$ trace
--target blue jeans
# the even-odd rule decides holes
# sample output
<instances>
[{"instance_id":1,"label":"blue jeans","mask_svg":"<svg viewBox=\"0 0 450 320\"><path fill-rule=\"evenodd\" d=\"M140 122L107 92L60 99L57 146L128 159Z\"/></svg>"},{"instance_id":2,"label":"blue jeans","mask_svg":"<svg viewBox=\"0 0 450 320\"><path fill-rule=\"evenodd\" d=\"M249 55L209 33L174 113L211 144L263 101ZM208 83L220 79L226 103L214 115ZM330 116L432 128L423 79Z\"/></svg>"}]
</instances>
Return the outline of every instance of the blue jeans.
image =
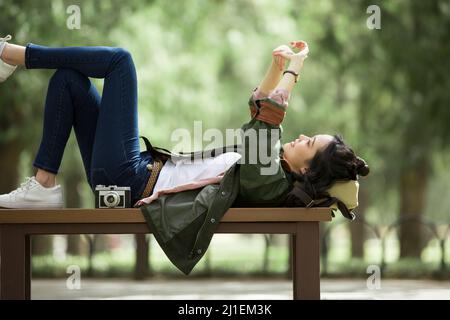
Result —
<instances>
[{"instance_id":1,"label":"blue jeans","mask_svg":"<svg viewBox=\"0 0 450 320\"><path fill-rule=\"evenodd\" d=\"M27 69L57 69L49 83L45 106L43 133L39 150L32 166L57 174L59 169L65 147L73 125L81 154L88 182L93 192L98 184L109 185L130 186L132 205L140 198L148 180L150 173L146 166L154 161L148 151L140 152L138 125L137 98L137 81L135 67L130 54L125 49L105 47L79 47L51 48L28 43L25 54L25 64ZM104 79L103 93L101 97L88 77Z\"/></svg>"}]
</instances>

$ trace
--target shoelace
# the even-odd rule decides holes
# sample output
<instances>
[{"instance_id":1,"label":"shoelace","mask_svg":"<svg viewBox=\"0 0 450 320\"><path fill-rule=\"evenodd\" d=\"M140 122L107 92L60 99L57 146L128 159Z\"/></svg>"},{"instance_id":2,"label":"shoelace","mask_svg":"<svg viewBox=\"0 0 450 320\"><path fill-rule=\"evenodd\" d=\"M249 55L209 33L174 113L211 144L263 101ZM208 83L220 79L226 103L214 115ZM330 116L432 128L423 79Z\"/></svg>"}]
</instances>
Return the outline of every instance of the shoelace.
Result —
<instances>
[{"instance_id":1,"label":"shoelace","mask_svg":"<svg viewBox=\"0 0 450 320\"><path fill-rule=\"evenodd\" d=\"M23 183L21 183L20 187L17 189L11 192L11 194L13 194L24 191L28 191L32 185L36 184L32 182L34 182L34 181L33 177L26 177L26 181Z\"/></svg>"},{"instance_id":2,"label":"shoelace","mask_svg":"<svg viewBox=\"0 0 450 320\"><path fill-rule=\"evenodd\" d=\"M12 36L10 35L5 36L7 37L1 38L0 39L0 43L8 41L12 39Z\"/></svg>"}]
</instances>

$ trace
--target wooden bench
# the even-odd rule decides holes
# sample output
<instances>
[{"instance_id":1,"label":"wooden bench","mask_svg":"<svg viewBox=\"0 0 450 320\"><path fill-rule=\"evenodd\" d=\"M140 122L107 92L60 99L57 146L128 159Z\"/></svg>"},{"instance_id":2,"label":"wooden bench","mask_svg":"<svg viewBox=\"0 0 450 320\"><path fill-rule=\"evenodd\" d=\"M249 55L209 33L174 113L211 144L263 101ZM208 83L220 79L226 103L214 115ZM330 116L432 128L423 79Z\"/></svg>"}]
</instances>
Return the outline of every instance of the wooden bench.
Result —
<instances>
[{"instance_id":1,"label":"wooden bench","mask_svg":"<svg viewBox=\"0 0 450 320\"><path fill-rule=\"evenodd\" d=\"M140 209L130 209L0 209L0 265L1 273L0 282L1 286L0 295L1 299L30 299L31 275L30 254L30 239L32 235L79 234L144 234L150 232ZM331 221L331 210L327 208L231 208L224 216L218 227L217 233L232 233L291 234L293 253L292 257L293 283L293 299L320 299L319 221Z\"/></svg>"}]
</instances>

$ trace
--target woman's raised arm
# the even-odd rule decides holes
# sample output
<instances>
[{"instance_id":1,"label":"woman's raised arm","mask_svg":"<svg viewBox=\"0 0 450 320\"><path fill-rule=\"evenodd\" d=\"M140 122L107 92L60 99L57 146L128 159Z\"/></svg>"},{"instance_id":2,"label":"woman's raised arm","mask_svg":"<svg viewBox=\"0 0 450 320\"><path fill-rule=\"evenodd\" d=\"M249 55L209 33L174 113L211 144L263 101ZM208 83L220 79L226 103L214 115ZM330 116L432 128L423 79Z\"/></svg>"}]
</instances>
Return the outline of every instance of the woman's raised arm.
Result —
<instances>
[{"instance_id":1,"label":"woman's raised arm","mask_svg":"<svg viewBox=\"0 0 450 320\"><path fill-rule=\"evenodd\" d=\"M295 48L299 48L301 50L297 53L285 52L279 52L277 55L281 56L286 59L290 61L289 66L287 70L294 72L292 73L285 73L281 80L279 82L275 89L275 90L280 89L286 90L290 94L294 86L297 81L297 77L293 73L298 75L303 66L303 62L307 57L309 50L307 43L303 41L290 42Z\"/></svg>"},{"instance_id":2,"label":"woman's raised arm","mask_svg":"<svg viewBox=\"0 0 450 320\"><path fill-rule=\"evenodd\" d=\"M287 46L275 49L273 54L274 58L272 64L260 85L253 93L249 101L251 117L266 123L274 125L280 125L284 118L288 104L290 93L296 81L299 72L303 65L303 61L308 53L308 48L305 42L300 41L290 42L293 47L301 49L299 53L296 54ZM283 73L284 64L288 59L290 63L287 74L285 71L283 77L280 81L280 77Z\"/></svg>"},{"instance_id":3,"label":"woman's raised arm","mask_svg":"<svg viewBox=\"0 0 450 320\"><path fill-rule=\"evenodd\" d=\"M289 46L285 45L281 45L273 50L272 55L273 58L271 64L268 69L264 77L258 87L260 93L266 96L276 87L280 80L282 75L283 70L285 66L287 59L279 54L281 52L288 54L293 52Z\"/></svg>"}]
</instances>

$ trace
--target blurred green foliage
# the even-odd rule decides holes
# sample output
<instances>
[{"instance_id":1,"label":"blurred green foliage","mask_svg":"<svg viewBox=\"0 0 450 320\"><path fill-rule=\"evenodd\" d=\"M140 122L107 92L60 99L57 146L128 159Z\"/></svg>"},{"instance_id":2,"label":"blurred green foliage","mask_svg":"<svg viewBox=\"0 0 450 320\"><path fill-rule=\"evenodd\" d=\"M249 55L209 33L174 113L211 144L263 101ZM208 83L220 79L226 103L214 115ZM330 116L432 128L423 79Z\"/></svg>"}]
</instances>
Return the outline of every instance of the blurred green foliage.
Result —
<instances>
[{"instance_id":1,"label":"blurred green foliage","mask_svg":"<svg viewBox=\"0 0 450 320\"><path fill-rule=\"evenodd\" d=\"M25 44L31 42L52 46L101 45L126 47L134 57L139 79L139 117L140 133L150 138L156 146L174 147L171 134L176 128L185 128L192 133L194 120L202 121L203 132L209 128L238 128L249 119L247 100L252 89L257 86L270 62L272 49L291 40L305 39L311 50L299 82L292 95L284 126L284 140L290 140L299 134L340 133L359 155L371 165L371 176L361 181L361 186L369 196L364 201L364 216L369 222L388 225L404 210L409 210L407 199L425 198L415 206L419 212L436 221L449 222L450 198L450 125L450 58L450 3L444 0L346 1L320 0L220 0L154 1L136 0L73 1L65 0L0 0L0 33L14 35L14 43ZM19 161L0 168L1 172L17 172L17 181L32 172L31 163L39 145L46 88L51 71L39 69L29 73L19 69L13 77L0 85L0 151L11 141L23 143ZM85 173L73 135L63 160L61 179L72 171ZM381 7L381 30L370 30L366 25L367 7L373 3ZM68 30L66 8L74 3L81 8L81 30ZM92 197L86 182L79 190L82 206L93 207ZM404 178L416 175L425 188L409 188ZM204 147L207 141L193 141L196 148ZM15 185L2 186L11 190ZM103 84L96 80L99 90ZM417 175L424 168L424 176Z\"/></svg>"},{"instance_id":2,"label":"blurred green foliage","mask_svg":"<svg viewBox=\"0 0 450 320\"><path fill-rule=\"evenodd\" d=\"M254 276L286 277L289 256L287 246L280 244L272 246L269 252L267 270L264 274L264 244L263 237L259 235L221 235L221 238L215 238L206 256L193 271L190 277L219 276ZM338 229L333 236L334 245L329 253L327 261L326 276L331 277L356 277L367 278L367 266L372 265L380 265L381 258L380 243L374 240L366 242L367 249L365 259L351 258L348 245L343 245L339 242L343 241L348 242L348 237L344 239ZM443 275L440 269L440 253L438 244L432 241L423 254L424 260L410 259L398 260L398 252L389 249L386 253L387 266L383 273L383 278L448 278L450 274L450 268ZM95 254L92 260L93 272L93 277L132 277L134 270L134 250L123 248ZM70 265L76 265L80 267L82 277L88 277L89 262L86 256L67 256L62 259L56 259L52 255L32 257L33 277L56 277L63 278L67 277L66 268ZM149 261L154 276L163 276L185 278L184 274L171 264L155 241L152 238ZM398 248L393 237L388 240L388 247L392 249ZM446 264L450 265L450 245L446 253ZM280 236L284 244L288 240L286 236ZM324 262L322 258L322 274L324 274Z\"/></svg>"}]
</instances>

